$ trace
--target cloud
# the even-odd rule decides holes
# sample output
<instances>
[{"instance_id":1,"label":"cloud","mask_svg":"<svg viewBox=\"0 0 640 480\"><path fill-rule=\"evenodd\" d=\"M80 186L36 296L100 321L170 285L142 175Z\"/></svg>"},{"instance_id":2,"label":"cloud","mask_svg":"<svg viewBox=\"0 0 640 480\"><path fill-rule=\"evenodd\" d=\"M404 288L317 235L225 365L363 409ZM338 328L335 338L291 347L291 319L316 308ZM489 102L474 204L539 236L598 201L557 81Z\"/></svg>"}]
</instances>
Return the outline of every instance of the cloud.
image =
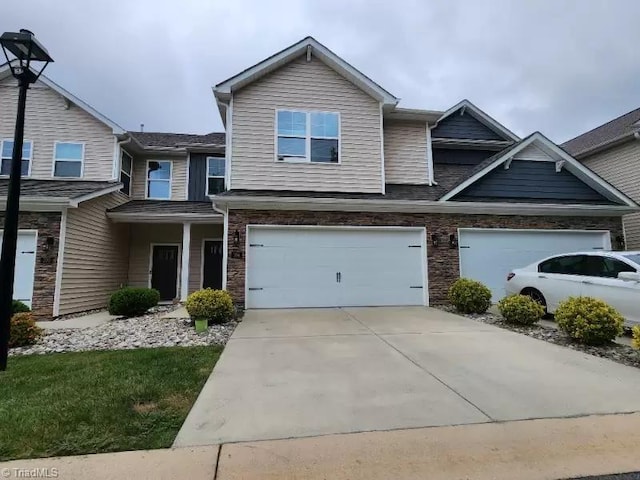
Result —
<instances>
[{"instance_id":1,"label":"cloud","mask_svg":"<svg viewBox=\"0 0 640 480\"><path fill-rule=\"evenodd\" d=\"M466 97L520 135L539 130L560 142L640 106L640 31L637 27L640 3L634 0L553 0L535 1L407 0L383 1L371 0L307 2L244 0L229 2L203 0L162 1L152 0L87 2L80 0L25 0L3 4L1 30L32 29L57 61L46 71L50 77L126 128L137 129L142 122L147 130L205 133L223 128L210 87L310 34L400 98L402 107L446 109Z\"/></svg>"}]
</instances>

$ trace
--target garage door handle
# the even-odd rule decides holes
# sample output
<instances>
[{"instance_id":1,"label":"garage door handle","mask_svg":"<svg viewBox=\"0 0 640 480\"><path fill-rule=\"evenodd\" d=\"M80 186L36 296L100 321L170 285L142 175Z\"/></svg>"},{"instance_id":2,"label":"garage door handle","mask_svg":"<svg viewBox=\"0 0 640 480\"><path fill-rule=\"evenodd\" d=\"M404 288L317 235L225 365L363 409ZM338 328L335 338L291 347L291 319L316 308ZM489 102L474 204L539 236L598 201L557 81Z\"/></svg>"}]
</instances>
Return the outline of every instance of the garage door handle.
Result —
<instances>
[{"instance_id":1,"label":"garage door handle","mask_svg":"<svg viewBox=\"0 0 640 480\"><path fill-rule=\"evenodd\" d=\"M34 251L21 251L21 254L33 254L36 252Z\"/></svg>"},{"instance_id":2,"label":"garage door handle","mask_svg":"<svg viewBox=\"0 0 640 480\"><path fill-rule=\"evenodd\" d=\"M248 290L251 291L258 291L263 290L263 288L259 287L249 287Z\"/></svg>"},{"instance_id":3,"label":"garage door handle","mask_svg":"<svg viewBox=\"0 0 640 480\"><path fill-rule=\"evenodd\" d=\"M538 278L545 279L547 278L547 276L541 275L539 275Z\"/></svg>"},{"instance_id":4,"label":"garage door handle","mask_svg":"<svg viewBox=\"0 0 640 480\"><path fill-rule=\"evenodd\" d=\"M580 283L587 284L593 284L593 282L584 280Z\"/></svg>"},{"instance_id":5,"label":"garage door handle","mask_svg":"<svg viewBox=\"0 0 640 480\"><path fill-rule=\"evenodd\" d=\"M339 283L341 282L341 272L336 272L336 282Z\"/></svg>"}]
</instances>

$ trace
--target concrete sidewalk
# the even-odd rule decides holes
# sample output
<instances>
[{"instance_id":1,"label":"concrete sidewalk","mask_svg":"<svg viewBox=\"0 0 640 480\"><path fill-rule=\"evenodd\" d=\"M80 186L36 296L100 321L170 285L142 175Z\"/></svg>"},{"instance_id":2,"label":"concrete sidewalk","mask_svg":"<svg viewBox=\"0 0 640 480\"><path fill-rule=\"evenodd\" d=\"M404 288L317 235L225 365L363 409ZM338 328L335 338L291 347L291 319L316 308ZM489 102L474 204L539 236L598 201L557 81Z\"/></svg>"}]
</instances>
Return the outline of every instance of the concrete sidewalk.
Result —
<instances>
[{"instance_id":1,"label":"concrete sidewalk","mask_svg":"<svg viewBox=\"0 0 640 480\"><path fill-rule=\"evenodd\" d=\"M18 478L21 471L40 468L64 480L152 479L157 480L188 478L192 480L277 479L385 480L390 478L444 480L552 480L635 471L640 470L640 458L637 454L637 446L640 442L640 413L560 419L549 419L335 435L283 440L252 442L213 446L16 461L0 463L0 475L4 478Z\"/></svg>"},{"instance_id":2,"label":"concrete sidewalk","mask_svg":"<svg viewBox=\"0 0 640 480\"><path fill-rule=\"evenodd\" d=\"M80 329L94 327L101 325L117 318L119 316L111 315L105 310L64 320L42 321L36 322L38 326L46 330L73 329Z\"/></svg>"}]
</instances>

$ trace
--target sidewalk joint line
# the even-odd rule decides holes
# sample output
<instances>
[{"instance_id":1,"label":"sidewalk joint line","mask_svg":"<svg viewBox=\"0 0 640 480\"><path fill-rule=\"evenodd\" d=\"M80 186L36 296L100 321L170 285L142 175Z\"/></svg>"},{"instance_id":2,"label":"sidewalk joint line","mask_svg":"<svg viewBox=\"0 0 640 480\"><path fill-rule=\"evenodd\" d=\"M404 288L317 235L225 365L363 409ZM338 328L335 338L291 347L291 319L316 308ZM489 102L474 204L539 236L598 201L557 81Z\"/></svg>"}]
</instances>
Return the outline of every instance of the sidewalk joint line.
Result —
<instances>
[{"instance_id":1,"label":"sidewalk joint line","mask_svg":"<svg viewBox=\"0 0 640 480\"><path fill-rule=\"evenodd\" d=\"M372 334L413 364L443 385L481 413L491 421L493 422L497 419L493 418L486 412L478 406L468 399L455 389L446 383L436 375L429 371L409 356L397 348L379 335L372 329L362 322L355 316L346 310L341 308L345 313L355 321L361 324L365 328L372 332Z\"/></svg>"}]
</instances>

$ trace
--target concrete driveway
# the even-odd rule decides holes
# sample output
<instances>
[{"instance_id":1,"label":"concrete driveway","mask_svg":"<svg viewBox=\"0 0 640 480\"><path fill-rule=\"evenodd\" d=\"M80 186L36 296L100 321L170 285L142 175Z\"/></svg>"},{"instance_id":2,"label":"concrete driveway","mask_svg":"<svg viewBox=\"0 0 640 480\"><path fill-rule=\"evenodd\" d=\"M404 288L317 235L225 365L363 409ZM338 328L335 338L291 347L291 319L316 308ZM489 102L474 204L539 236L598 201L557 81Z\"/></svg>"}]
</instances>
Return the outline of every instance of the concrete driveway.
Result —
<instances>
[{"instance_id":1,"label":"concrete driveway","mask_svg":"<svg viewBox=\"0 0 640 480\"><path fill-rule=\"evenodd\" d=\"M175 441L175 446L184 446L309 436L340 433L540 418L640 411L640 370L433 309L420 307L370 308L263 310L248 311L233 335Z\"/></svg>"}]
</instances>

